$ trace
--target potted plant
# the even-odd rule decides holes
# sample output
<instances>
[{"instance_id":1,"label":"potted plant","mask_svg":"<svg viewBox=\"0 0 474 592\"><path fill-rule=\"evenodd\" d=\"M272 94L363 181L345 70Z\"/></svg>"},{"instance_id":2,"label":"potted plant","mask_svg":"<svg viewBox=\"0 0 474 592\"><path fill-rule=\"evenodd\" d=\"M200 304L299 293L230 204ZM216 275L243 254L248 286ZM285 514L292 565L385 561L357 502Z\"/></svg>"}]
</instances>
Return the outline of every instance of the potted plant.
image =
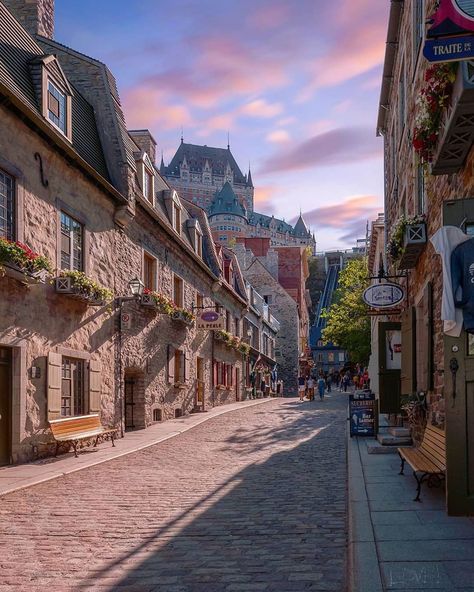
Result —
<instances>
[{"instance_id":1,"label":"potted plant","mask_svg":"<svg viewBox=\"0 0 474 592\"><path fill-rule=\"evenodd\" d=\"M90 305L95 306L100 306L105 304L113 298L113 292L87 277L83 272L74 270L62 270L59 276L55 278L55 287L57 293L67 294L74 298L80 299Z\"/></svg>"},{"instance_id":2,"label":"potted plant","mask_svg":"<svg viewBox=\"0 0 474 592\"><path fill-rule=\"evenodd\" d=\"M238 350L242 355L248 356L250 352L250 345L242 341L239 343Z\"/></svg>"},{"instance_id":3,"label":"potted plant","mask_svg":"<svg viewBox=\"0 0 474 592\"><path fill-rule=\"evenodd\" d=\"M140 304L144 306L153 308L161 313L170 315L174 312L175 308L172 302L165 296L157 292L145 289L143 294L140 299Z\"/></svg>"},{"instance_id":4,"label":"potted plant","mask_svg":"<svg viewBox=\"0 0 474 592\"><path fill-rule=\"evenodd\" d=\"M427 238L425 217L421 215L411 217L401 216L391 228L389 241L387 247L387 251L392 260L396 263L399 269L410 269L416 266L418 259L426 244Z\"/></svg>"},{"instance_id":5,"label":"potted plant","mask_svg":"<svg viewBox=\"0 0 474 592\"><path fill-rule=\"evenodd\" d=\"M171 314L171 318L178 321L182 322L187 325L192 325L195 319L194 315L190 312L183 308L175 307Z\"/></svg>"},{"instance_id":6,"label":"potted plant","mask_svg":"<svg viewBox=\"0 0 474 592\"><path fill-rule=\"evenodd\" d=\"M48 258L35 252L25 244L18 242L14 242L0 237L0 270L9 275L18 279L23 280L28 277L38 281L45 281L48 276L52 273L52 266Z\"/></svg>"}]
</instances>

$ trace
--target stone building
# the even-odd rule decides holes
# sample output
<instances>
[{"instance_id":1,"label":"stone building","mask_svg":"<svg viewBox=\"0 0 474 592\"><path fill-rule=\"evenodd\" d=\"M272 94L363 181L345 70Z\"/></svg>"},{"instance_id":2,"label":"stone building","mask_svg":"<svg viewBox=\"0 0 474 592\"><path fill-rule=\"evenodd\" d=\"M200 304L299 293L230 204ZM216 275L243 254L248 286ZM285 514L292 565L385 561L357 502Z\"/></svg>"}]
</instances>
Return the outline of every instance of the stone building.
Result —
<instances>
[{"instance_id":1,"label":"stone building","mask_svg":"<svg viewBox=\"0 0 474 592\"><path fill-rule=\"evenodd\" d=\"M312 253L316 247L315 238L308 228L301 214L294 227L283 220L254 211L254 188L250 168L247 176L243 175L232 154L229 146L225 149L189 144L182 142L169 165L165 166L162 158L160 171L167 180L182 196L206 209L215 241L231 247L239 237L261 237L270 238L271 245L290 246L308 246Z\"/></svg>"},{"instance_id":2,"label":"stone building","mask_svg":"<svg viewBox=\"0 0 474 592\"><path fill-rule=\"evenodd\" d=\"M99 413L102 423L123 430L148 427L151 423L243 398L248 378L247 348L239 348L244 316L248 310L247 288L235 256L215 246L205 211L184 199L161 177L155 164L156 142L147 130L127 130L114 77L104 64L53 40L54 0L0 2L0 57L3 73L0 79L0 264L2 270L0 304L0 464L23 461L48 451L49 420ZM220 342L212 331L197 328L194 317L204 310L218 310L233 338L232 344ZM133 296L132 289L139 290L141 282L144 292Z\"/></svg>"},{"instance_id":3,"label":"stone building","mask_svg":"<svg viewBox=\"0 0 474 592\"><path fill-rule=\"evenodd\" d=\"M379 359L379 388L381 398L385 394L399 409L401 395L420 395L427 400L426 422L445 429L447 457L447 505L449 513L472 513L474 509L474 465L469 451L474 446L474 410L470 404L473 348L471 338L463 329L458 337L445 334L441 313L443 288L451 290L450 284L443 286L442 254L450 261L447 244L437 254L431 240L440 229L450 226L471 236L474 222L473 177L474 102L472 98L472 62L430 65L423 56L423 46L426 38L433 34L428 26L438 5L434 0L391 2L377 130L384 139L385 161L385 221L389 254L386 269L388 275L407 276L396 279L407 291L401 313L378 324L378 348L383 357ZM423 128L433 115L423 116L423 98L433 85L440 85L432 95L434 110L440 117L440 127L432 131L427 144L418 139L418 128ZM396 331L401 341L401 367L391 369L390 339ZM445 93L448 101L437 101Z\"/></svg>"}]
</instances>

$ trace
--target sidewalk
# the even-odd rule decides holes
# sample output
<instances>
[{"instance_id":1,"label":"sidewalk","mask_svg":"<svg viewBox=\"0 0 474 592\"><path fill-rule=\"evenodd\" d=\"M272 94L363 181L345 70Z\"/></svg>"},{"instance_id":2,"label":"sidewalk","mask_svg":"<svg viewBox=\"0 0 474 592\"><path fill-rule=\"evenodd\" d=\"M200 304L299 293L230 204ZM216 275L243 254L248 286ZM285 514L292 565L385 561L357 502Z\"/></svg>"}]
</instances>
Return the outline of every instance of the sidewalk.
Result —
<instances>
[{"instance_id":1,"label":"sidewalk","mask_svg":"<svg viewBox=\"0 0 474 592\"><path fill-rule=\"evenodd\" d=\"M51 457L25 464L4 467L0 468L0 496L4 495L13 491L66 475L85 468L123 456L158 443L178 435L208 420L223 414L245 407L262 404L274 400L273 397L228 404L213 408L204 413L192 414L184 417L154 424L146 429L126 433L123 439L118 438L113 448L109 440L95 447L90 446L79 452L79 457L75 459L73 451L55 458Z\"/></svg>"},{"instance_id":2,"label":"sidewalk","mask_svg":"<svg viewBox=\"0 0 474 592\"><path fill-rule=\"evenodd\" d=\"M408 466L404 476L399 475L400 463L398 454L367 454L367 439L348 438L349 498L349 591L354 592L417 592L423 590L443 592L474 592L474 518L448 517L444 508L444 489L430 489L424 484L421 495L422 503L413 502L416 492L416 482Z\"/></svg>"}]
</instances>

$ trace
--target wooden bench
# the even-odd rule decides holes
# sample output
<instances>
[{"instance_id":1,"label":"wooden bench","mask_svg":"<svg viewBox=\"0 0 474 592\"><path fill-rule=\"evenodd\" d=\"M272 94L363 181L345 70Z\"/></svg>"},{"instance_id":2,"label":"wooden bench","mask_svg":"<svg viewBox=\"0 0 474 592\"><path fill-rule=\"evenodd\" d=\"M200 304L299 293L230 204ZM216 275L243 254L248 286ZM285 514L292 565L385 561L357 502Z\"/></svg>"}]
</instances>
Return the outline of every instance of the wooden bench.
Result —
<instances>
[{"instance_id":1,"label":"wooden bench","mask_svg":"<svg viewBox=\"0 0 474 592\"><path fill-rule=\"evenodd\" d=\"M426 480L429 487L440 484L445 477L446 465L446 447L445 432L431 425L427 425L424 433L422 442L420 446L416 448L398 448L398 453L401 460L401 469L399 474L403 475L405 462L407 462L412 467L414 476L417 482L417 495L414 501L420 501L421 484Z\"/></svg>"},{"instance_id":2,"label":"wooden bench","mask_svg":"<svg viewBox=\"0 0 474 592\"><path fill-rule=\"evenodd\" d=\"M109 429L102 426L98 413L89 415L73 417L68 417L50 421L49 423L56 445L55 457L57 456L58 450L61 443L68 443L72 444L76 458L78 457L77 450L78 441L95 438L94 446L97 446L98 439L101 435L110 434L112 442L112 446L115 446L114 440L117 429Z\"/></svg>"}]
</instances>

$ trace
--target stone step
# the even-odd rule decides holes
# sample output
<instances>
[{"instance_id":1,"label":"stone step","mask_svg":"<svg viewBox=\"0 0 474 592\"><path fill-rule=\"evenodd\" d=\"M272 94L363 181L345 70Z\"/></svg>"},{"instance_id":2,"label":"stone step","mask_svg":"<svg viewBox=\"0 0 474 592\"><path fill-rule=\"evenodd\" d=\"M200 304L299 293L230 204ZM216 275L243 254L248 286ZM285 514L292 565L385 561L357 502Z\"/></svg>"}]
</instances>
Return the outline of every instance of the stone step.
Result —
<instances>
[{"instance_id":1,"label":"stone step","mask_svg":"<svg viewBox=\"0 0 474 592\"><path fill-rule=\"evenodd\" d=\"M393 436L398 437L404 438L411 437L411 433L409 428L397 427L389 427L388 429L388 433Z\"/></svg>"},{"instance_id":2,"label":"stone step","mask_svg":"<svg viewBox=\"0 0 474 592\"><path fill-rule=\"evenodd\" d=\"M381 445L389 447L394 447L406 445L411 445L412 441L410 436L406 437L398 437L391 435L382 434L378 434L377 439Z\"/></svg>"}]
</instances>

